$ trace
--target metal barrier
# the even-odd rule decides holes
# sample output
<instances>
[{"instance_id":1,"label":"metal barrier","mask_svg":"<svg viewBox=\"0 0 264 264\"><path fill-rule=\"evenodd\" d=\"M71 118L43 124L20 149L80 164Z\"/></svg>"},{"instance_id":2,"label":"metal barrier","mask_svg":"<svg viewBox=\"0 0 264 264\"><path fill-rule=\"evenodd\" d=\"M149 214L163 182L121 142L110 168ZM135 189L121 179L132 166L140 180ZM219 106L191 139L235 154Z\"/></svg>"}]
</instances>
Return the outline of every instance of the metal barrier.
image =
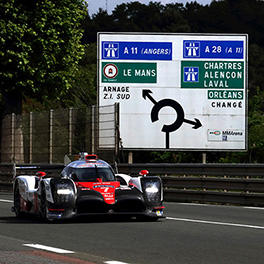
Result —
<instances>
[{"instance_id":1,"label":"metal barrier","mask_svg":"<svg viewBox=\"0 0 264 264\"><path fill-rule=\"evenodd\" d=\"M6 163L1 163L0 166L0 190L5 191L11 191L12 189L12 180L14 176L14 164Z\"/></svg>"},{"instance_id":2,"label":"metal barrier","mask_svg":"<svg viewBox=\"0 0 264 264\"><path fill-rule=\"evenodd\" d=\"M46 172L48 177L58 177L64 166L63 164L24 164L4 163L0 163L0 191L12 191L12 186L14 177L17 175L34 175L37 171L41 171L42 170Z\"/></svg>"},{"instance_id":3,"label":"metal barrier","mask_svg":"<svg viewBox=\"0 0 264 264\"><path fill-rule=\"evenodd\" d=\"M166 201L181 202L194 202L249 205L264 206L264 180L263 176L264 170L264 164L118 164L119 173L124 173L132 175L138 174L140 170L145 169L149 170L150 175L158 175L162 177L164 188L164 196ZM13 175L13 164L0 164L0 187L4 189L8 187L8 183L11 190L12 188L11 184ZM45 167L58 174L58 170L62 169L63 164L52 165L34 164L36 170L40 166ZM29 166L28 173L32 172Z\"/></svg>"},{"instance_id":4,"label":"metal barrier","mask_svg":"<svg viewBox=\"0 0 264 264\"><path fill-rule=\"evenodd\" d=\"M264 179L246 179L241 178L207 177L162 177L163 183L166 189L165 192L165 198L167 201L188 202L201 202L205 203L211 202L227 204L228 203L232 204L264 206Z\"/></svg>"},{"instance_id":5,"label":"metal barrier","mask_svg":"<svg viewBox=\"0 0 264 264\"><path fill-rule=\"evenodd\" d=\"M142 164L139 163L135 164L119 164L119 168L120 172L130 174L138 173L141 169L147 169L151 174L170 175L170 174L175 175L194 175L217 176L227 176L242 177L240 176L257 177L257 176L264 177L264 164L224 164L218 163L208 164L193 163L189 164L179 163L148 163Z\"/></svg>"},{"instance_id":6,"label":"metal barrier","mask_svg":"<svg viewBox=\"0 0 264 264\"><path fill-rule=\"evenodd\" d=\"M166 201L181 202L195 202L210 203L233 204L247 205L264 206L264 164L163 164L119 164L119 172L132 175L137 174L140 170L145 169L149 170L150 175L160 175L163 181L164 189L164 197Z\"/></svg>"}]
</instances>

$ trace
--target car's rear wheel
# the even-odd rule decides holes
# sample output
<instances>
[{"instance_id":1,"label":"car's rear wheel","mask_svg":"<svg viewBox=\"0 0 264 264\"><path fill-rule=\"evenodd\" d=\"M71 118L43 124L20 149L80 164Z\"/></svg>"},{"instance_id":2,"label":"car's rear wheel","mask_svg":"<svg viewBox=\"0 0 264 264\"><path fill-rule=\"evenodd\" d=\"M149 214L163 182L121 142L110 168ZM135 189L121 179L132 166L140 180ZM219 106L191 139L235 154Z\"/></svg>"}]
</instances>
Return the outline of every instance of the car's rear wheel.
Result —
<instances>
[{"instance_id":1,"label":"car's rear wheel","mask_svg":"<svg viewBox=\"0 0 264 264\"><path fill-rule=\"evenodd\" d=\"M41 218L45 219L43 220L48 220L47 217L47 210L48 210L47 206L46 195L45 190L42 189L41 193L40 202L40 214Z\"/></svg>"},{"instance_id":2,"label":"car's rear wheel","mask_svg":"<svg viewBox=\"0 0 264 264\"><path fill-rule=\"evenodd\" d=\"M14 210L16 217L22 217L21 206L21 196L19 191L19 187L18 184L16 184L14 190Z\"/></svg>"}]
</instances>

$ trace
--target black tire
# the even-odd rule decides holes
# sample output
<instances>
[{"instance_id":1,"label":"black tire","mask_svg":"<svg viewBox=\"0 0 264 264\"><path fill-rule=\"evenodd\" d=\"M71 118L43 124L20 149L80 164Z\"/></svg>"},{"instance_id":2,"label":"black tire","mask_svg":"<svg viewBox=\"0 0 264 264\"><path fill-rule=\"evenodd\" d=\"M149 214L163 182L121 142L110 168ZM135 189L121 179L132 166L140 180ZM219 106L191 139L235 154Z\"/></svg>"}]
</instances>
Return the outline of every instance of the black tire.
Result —
<instances>
[{"instance_id":1,"label":"black tire","mask_svg":"<svg viewBox=\"0 0 264 264\"><path fill-rule=\"evenodd\" d=\"M46 194L44 188L42 188L40 200L40 215L42 219L46 221L47 219L48 221L47 216L47 207Z\"/></svg>"},{"instance_id":2,"label":"black tire","mask_svg":"<svg viewBox=\"0 0 264 264\"><path fill-rule=\"evenodd\" d=\"M20 218L24 215L23 214L21 211L21 205L20 207L21 199L21 195L20 195L18 183L15 185L14 192L14 210L16 217Z\"/></svg>"}]
</instances>

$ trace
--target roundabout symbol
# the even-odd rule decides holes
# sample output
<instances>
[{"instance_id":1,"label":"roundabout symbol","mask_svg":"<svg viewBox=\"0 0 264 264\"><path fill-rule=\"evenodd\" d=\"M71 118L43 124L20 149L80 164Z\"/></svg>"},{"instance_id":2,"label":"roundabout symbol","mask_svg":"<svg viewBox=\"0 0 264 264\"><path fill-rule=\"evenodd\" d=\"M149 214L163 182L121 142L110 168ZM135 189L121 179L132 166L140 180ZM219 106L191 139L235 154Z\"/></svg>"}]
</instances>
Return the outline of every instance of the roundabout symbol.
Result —
<instances>
[{"instance_id":1,"label":"roundabout symbol","mask_svg":"<svg viewBox=\"0 0 264 264\"><path fill-rule=\"evenodd\" d=\"M150 94L153 92L150 90L143 90L142 94L144 99L149 98L149 99L154 105L151 111L151 122L155 122L159 120L159 114L160 110L164 107L170 107L174 109L177 115L176 119L173 123L168 125L164 124L161 130L163 132L165 132L166 136L166 148L169 149L170 147L169 137L169 133L175 131L181 127L184 122L193 125L192 129L196 129L202 126L201 122L198 119L194 118L194 121L186 119L185 118L184 111L182 107L177 101L170 99L163 99L157 102Z\"/></svg>"}]
</instances>

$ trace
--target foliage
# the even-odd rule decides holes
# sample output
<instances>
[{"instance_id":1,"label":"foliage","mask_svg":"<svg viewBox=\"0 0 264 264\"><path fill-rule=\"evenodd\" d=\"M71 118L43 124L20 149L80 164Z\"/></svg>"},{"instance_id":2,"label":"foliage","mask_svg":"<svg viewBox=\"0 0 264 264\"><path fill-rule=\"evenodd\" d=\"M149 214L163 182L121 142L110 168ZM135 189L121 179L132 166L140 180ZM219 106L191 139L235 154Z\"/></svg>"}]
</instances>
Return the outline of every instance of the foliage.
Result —
<instances>
[{"instance_id":1,"label":"foliage","mask_svg":"<svg viewBox=\"0 0 264 264\"><path fill-rule=\"evenodd\" d=\"M45 103L47 99L53 98L58 99L71 87L71 81L76 73L78 62L82 57L84 53L84 49L81 43L82 33L81 24L87 12L86 7L81 0L65 0L61 1L43 0L3 0L0 4L1 15L0 16L0 58L1 70L0 75L1 83L0 87L2 95L13 95L18 94L22 97L34 97Z\"/></svg>"},{"instance_id":2,"label":"foliage","mask_svg":"<svg viewBox=\"0 0 264 264\"><path fill-rule=\"evenodd\" d=\"M97 61L96 54L97 54L96 50L97 48L96 43L85 44L85 54L83 58L79 63L78 70L72 84L72 87L70 88L62 99L63 105L67 107L72 106L84 107L96 104L97 78L97 64L96 66Z\"/></svg>"},{"instance_id":3,"label":"foliage","mask_svg":"<svg viewBox=\"0 0 264 264\"><path fill-rule=\"evenodd\" d=\"M157 2L151 2L147 5L136 2L129 3L123 4L117 6L111 15L108 15L106 11L100 9L97 14L93 15L92 19L87 19L84 25L85 29L84 40L88 42L96 42L96 36L97 32L190 32L190 28L186 19L181 12L183 8L183 4L171 4L164 6Z\"/></svg>"}]
</instances>

